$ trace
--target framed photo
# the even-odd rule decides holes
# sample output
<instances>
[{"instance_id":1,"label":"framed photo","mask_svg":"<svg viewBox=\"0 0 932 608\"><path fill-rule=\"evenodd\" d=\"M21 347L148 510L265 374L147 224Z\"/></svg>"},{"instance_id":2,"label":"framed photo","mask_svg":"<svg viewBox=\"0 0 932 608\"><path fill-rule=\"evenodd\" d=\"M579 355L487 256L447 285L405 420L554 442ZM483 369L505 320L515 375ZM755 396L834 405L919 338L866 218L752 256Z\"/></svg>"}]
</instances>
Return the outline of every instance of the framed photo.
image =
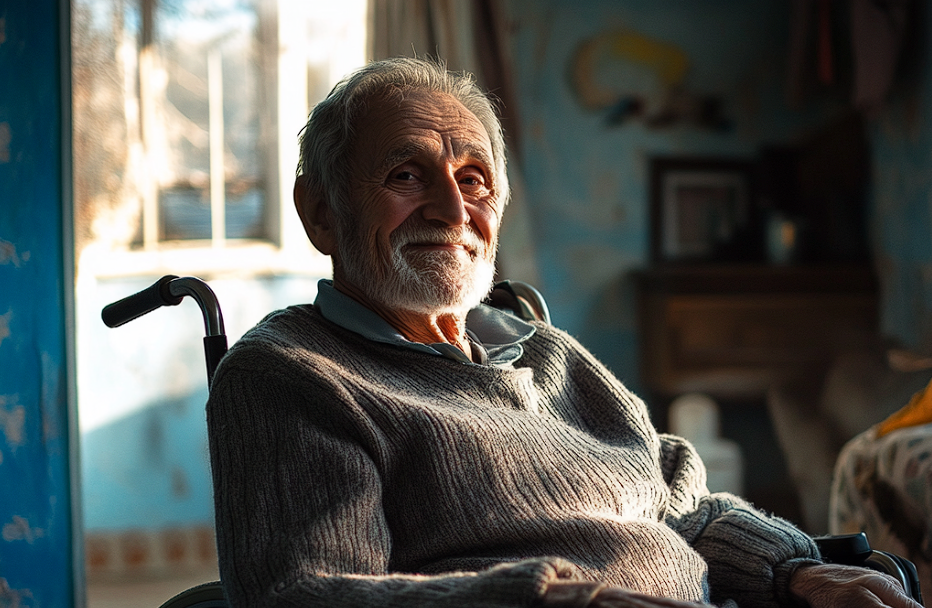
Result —
<instances>
[{"instance_id":1,"label":"framed photo","mask_svg":"<svg viewBox=\"0 0 932 608\"><path fill-rule=\"evenodd\" d=\"M657 158L651 160L650 169L651 187L651 248L653 261L724 261L734 259L742 248L741 240L746 237L752 222L751 188L752 162L743 160L696 158Z\"/></svg>"}]
</instances>

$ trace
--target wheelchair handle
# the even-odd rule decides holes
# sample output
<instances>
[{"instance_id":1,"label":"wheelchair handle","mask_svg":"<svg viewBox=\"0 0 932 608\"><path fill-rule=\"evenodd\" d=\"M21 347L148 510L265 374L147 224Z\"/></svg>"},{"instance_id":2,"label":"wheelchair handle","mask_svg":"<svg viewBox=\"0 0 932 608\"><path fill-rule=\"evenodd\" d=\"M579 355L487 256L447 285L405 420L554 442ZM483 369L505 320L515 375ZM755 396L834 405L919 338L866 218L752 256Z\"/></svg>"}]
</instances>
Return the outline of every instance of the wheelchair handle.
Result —
<instances>
[{"instance_id":1,"label":"wheelchair handle","mask_svg":"<svg viewBox=\"0 0 932 608\"><path fill-rule=\"evenodd\" d=\"M172 295L169 289L169 283L179 277L172 275L166 275L149 287L145 289L106 306L102 311L102 320L108 327L115 328L125 324L163 306L172 306L180 304L182 297Z\"/></svg>"},{"instance_id":2,"label":"wheelchair handle","mask_svg":"<svg viewBox=\"0 0 932 608\"><path fill-rule=\"evenodd\" d=\"M216 336L225 334L222 317L216 296L205 282L194 277L186 277L180 278L174 275L166 275L149 287L106 306L102 312L102 318L107 327L116 328L163 306L174 306L180 304L184 296L191 296L198 304L203 314L206 336Z\"/></svg>"},{"instance_id":3,"label":"wheelchair handle","mask_svg":"<svg viewBox=\"0 0 932 608\"><path fill-rule=\"evenodd\" d=\"M106 306L102 311L102 318L107 327L116 328L163 306L174 306L180 304L185 295L192 297L200 307L203 316L205 327L204 345L207 370L208 386L211 382L216 368L227 349L227 343L221 310L215 294L205 282L195 277L178 277L174 275L166 275L149 287Z\"/></svg>"}]
</instances>

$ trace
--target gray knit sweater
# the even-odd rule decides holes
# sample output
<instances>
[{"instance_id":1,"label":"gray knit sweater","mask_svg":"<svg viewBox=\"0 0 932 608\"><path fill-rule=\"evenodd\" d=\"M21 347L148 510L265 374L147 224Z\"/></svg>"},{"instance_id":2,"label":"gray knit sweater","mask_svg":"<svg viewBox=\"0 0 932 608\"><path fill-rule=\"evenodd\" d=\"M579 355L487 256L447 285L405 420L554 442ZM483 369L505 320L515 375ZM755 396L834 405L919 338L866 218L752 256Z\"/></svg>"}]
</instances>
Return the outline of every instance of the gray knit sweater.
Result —
<instances>
[{"instance_id":1,"label":"gray knit sweater","mask_svg":"<svg viewBox=\"0 0 932 608\"><path fill-rule=\"evenodd\" d=\"M787 522L760 512L733 495L707 493L703 466L688 442L654 432L644 404L566 333L540 323L515 366L506 368L472 365L367 340L324 319L314 306L297 306L271 315L233 346L216 373L207 409L221 576L233 607L301 606L354 607L531 607L541 599L549 583L557 579L592 580L660 596L752 607L791 606L787 580L795 568L819 555L811 539Z\"/></svg>"}]
</instances>

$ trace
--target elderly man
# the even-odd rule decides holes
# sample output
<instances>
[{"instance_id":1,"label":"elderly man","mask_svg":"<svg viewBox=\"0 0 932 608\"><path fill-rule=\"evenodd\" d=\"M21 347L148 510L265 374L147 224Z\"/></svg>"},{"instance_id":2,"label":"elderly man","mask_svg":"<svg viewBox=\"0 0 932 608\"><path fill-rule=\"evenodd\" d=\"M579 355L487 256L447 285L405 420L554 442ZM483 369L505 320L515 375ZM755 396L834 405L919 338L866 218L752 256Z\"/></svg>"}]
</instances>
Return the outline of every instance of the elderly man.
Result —
<instances>
[{"instance_id":1,"label":"elderly man","mask_svg":"<svg viewBox=\"0 0 932 608\"><path fill-rule=\"evenodd\" d=\"M233 607L293 606L400 607L680 607L712 602L729 606L916 606L891 579L859 569L822 565L812 540L786 521L760 512L733 495L707 493L701 462L686 441L654 432L644 405L569 335L543 323L530 324L480 303L490 289L500 220L509 196L502 132L492 106L472 80L424 60L399 59L371 64L348 77L314 110L301 139L301 162L295 188L295 204L311 242L333 260L333 281L321 283L316 302L272 313L233 347L216 372L208 408L221 577Z\"/></svg>"}]
</instances>

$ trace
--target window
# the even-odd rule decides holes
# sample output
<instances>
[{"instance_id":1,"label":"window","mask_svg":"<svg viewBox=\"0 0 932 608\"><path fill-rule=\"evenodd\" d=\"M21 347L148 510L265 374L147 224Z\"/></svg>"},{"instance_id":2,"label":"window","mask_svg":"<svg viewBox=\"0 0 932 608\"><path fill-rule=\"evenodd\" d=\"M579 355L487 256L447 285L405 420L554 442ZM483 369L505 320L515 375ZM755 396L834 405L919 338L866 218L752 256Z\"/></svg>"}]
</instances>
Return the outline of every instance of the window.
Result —
<instances>
[{"instance_id":1,"label":"window","mask_svg":"<svg viewBox=\"0 0 932 608\"><path fill-rule=\"evenodd\" d=\"M157 241L206 239L221 244L228 238L275 240L276 233L268 222L266 185L276 173L270 171L271 160L267 149L270 140L271 120L269 100L264 98L274 80L260 68L263 48L269 44L262 35L268 31L255 0L232 0L210 3L198 0L143 1L140 37L145 42L138 56L139 93L142 153L151 183L143 190L142 223L134 242L150 246Z\"/></svg>"},{"instance_id":2,"label":"window","mask_svg":"<svg viewBox=\"0 0 932 608\"><path fill-rule=\"evenodd\" d=\"M73 11L76 236L79 251L88 246L111 253L252 245L275 249L307 248L291 207L291 182L296 162L296 140L309 108L329 90L335 79L364 61L366 4L364 0L333 2L294 0L75 0ZM111 255L107 261L111 273L115 262Z\"/></svg>"},{"instance_id":3,"label":"window","mask_svg":"<svg viewBox=\"0 0 932 608\"><path fill-rule=\"evenodd\" d=\"M195 275L208 281L220 300L230 344L273 309L314 299L318 280L330 274L330 261L312 249L290 201L297 158L297 137L311 107L330 90L337 79L364 61L366 4L364 0L72 0L72 35L75 213L77 394L81 436L83 505L88 581L198 573L217 566L211 556L212 512L204 414L206 391L202 343L203 321L192 303L156 312L115 330L107 329L100 320L101 307L145 287L164 274Z\"/></svg>"}]
</instances>

